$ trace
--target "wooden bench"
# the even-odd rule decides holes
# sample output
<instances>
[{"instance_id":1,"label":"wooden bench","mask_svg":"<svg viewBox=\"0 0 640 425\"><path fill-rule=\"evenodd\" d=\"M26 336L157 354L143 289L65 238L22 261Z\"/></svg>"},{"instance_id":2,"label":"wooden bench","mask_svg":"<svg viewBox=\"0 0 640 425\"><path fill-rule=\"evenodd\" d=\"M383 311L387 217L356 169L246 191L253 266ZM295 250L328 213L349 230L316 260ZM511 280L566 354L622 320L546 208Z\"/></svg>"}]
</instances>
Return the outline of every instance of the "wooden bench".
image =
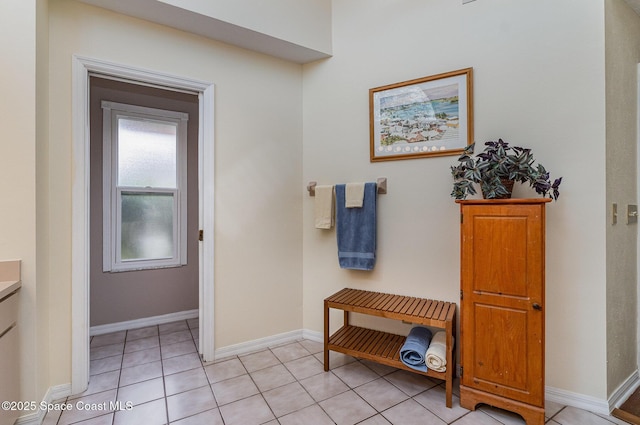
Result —
<instances>
[{"instance_id":1,"label":"wooden bench","mask_svg":"<svg viewBox=\"0 0 640 425\"><path fill-rule=\"evenodd\" d=\"M456 304L447 302L361 290L345 288L324 300L324 370L329 371L329 350L334 351L435 378L446 381L446 406L452 408L452 392L455 364L454 359L455 355L453 334L456 328ZM445 372L438 372L429 369L425 372L415 370L401 362L399 351L407 337L350 325L349 320L349 312L376 316L403 321L426 326L445 329L446 335L446 355L447 367ZM344 310L344 325L333 334L329 336L329 312L331 308Z\"/></svg>"}]
</instances>

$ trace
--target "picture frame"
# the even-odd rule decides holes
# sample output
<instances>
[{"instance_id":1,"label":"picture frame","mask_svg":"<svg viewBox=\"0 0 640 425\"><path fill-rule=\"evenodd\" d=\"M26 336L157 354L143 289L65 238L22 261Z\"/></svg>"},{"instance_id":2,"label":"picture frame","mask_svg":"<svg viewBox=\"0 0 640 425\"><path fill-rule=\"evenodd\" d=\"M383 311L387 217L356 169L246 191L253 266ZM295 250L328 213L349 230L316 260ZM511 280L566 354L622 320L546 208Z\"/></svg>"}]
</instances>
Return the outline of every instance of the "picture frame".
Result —
<instances>
[{"instance_id":1,"label":"picture frame","mask_svg":"<svg viewBox=\"0 0 640 425\"><path fill-rule=\"evenodd\" d=\"M458 70L398 83L369 89L370 123L370 161L374 162L460 154L465 147L473 143L473 67Z\"/></svg>"}]
</instances>

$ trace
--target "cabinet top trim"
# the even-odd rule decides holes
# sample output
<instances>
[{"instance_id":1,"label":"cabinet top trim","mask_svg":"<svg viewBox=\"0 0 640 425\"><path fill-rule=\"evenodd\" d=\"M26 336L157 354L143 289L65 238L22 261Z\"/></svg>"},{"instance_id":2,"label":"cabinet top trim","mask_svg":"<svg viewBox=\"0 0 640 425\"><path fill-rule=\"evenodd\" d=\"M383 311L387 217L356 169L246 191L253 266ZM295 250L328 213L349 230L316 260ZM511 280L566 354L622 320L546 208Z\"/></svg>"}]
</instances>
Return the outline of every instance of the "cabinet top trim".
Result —
<instances>
[{"instance_id":1,"label":"cabinet top trim","mask_svg":"<svg viewBox=\"0 0 640 425\"><path fill-rule=\"evenodd\" d=\"M490 205L499 204L541 204L550 202L553 200L550 198L511 198L509 199L481 199L459 200L455 200L455 202L461 204L465 205L478 204L492 204Z\"/></svg>"}]
</instances>

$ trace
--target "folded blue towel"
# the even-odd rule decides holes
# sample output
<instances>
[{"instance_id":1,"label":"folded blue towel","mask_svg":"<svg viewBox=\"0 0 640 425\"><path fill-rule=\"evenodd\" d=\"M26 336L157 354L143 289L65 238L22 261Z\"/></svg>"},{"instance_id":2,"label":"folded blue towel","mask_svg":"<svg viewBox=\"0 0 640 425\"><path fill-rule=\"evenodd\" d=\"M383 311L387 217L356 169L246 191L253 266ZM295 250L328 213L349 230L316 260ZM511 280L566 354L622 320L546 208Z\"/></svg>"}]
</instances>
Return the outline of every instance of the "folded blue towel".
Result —
<instances>
[{"instance_id":1,"label":"folded blue towel","mask_svg":"<svg viewBox=\"0 0 640 425\"><path fill-rule=\"evenodd\" d=\"M407 366L413 369L425 372L427 368L425 361L427 350L430 344L432 337L432 333L428 328L417 326L412 328L403 345L400 350L400 360Z\"/></svg>"},{"instance_id":2,"label":"folded blue towel","mask_svg":"<svg viewBox=\"0 0 640 425\"><path fill-rule=\"evenodd\" d=\"M377 187L376 183L365 183L363 204L362 208L345 208L345 184L335 185L336 203L336 230L340 268L362 270L372 270L375 264L376 240L376 215Z\"/></svg>"}]
</instances>

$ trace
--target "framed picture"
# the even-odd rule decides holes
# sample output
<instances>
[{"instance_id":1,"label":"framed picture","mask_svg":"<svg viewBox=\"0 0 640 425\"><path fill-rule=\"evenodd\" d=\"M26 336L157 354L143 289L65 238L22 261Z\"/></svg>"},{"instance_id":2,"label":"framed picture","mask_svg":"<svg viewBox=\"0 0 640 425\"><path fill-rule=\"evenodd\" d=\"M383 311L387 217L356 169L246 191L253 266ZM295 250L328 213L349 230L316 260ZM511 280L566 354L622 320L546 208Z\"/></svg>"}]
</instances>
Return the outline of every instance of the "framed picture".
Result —
<instances>
[{"instance_id":1,"label":"framed picture","mask_svg":"<svg viewBox=\"0 0 640 425\"><path fill-rule=\"evenodd\" d=\"M370 117L370 162L448 155L459 155L465 147L473 142L473 111L472 68L459 70L376 88L369 89Z\"/></svg>"}]
</instances>

